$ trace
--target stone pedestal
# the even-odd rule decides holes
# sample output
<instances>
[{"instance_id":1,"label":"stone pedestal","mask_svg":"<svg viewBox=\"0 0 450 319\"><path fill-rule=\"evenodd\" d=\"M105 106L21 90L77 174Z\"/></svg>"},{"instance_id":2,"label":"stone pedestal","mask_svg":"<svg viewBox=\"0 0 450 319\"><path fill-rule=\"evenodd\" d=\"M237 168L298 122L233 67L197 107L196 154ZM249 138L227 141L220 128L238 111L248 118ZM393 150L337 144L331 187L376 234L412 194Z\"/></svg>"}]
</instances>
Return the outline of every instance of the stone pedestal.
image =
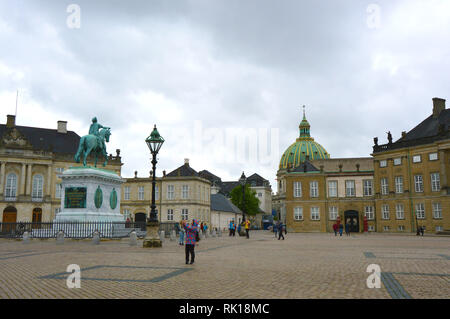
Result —
<instances>
[{"instance_id":1,"label":"stone pedestal","mask_svg":"<svg viewBox=\"0 0 450 319\"><path fill-rule=\"evenodd\" d=\"M143 247L146 248L155 248L162 247L162 243L158 235L159 226L159 222L158 221L154 222L148 221L146 225L147 227L146 226L147 231L146 236L143 242Z\"/></svg>"}]
</instances>

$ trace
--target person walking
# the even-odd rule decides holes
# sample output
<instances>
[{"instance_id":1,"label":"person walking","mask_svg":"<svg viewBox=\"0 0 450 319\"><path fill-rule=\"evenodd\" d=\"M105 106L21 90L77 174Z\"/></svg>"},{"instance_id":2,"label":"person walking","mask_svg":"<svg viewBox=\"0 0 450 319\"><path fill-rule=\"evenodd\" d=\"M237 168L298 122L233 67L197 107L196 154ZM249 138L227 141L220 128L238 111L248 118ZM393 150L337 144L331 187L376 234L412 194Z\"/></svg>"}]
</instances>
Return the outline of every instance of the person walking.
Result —
<instances>
[{"instance_id":1,"label":"person walking","mask_svg":"<svg viewBox=\"0 0 450 319\"><path fill-rule=\"evenodd\" d=\"M190 257L190 264L193 264L195 259L195 246L197 242L197 238L199 230L198 221L194 218L191 225L189 225L183 224L183 228L185 229L186 233L185 250L186 264L189 264L189 255Z\"/></svg>"},{"instance_id":2,"label":"person walking","mask_svg":"<svg viewBox=\"0 0 450 319\"><path fill-rule=\"evenodd\" d=\"M179 225L177 224L180 229L179 232L179 245L184 245L185 230L183 226L184 226L184 221L181 221Z\"/></svg>"},{"instance_id":3,"label":"person walking","mask_svg":"<svg viewBox=\"0 0 450 319\"><path fill-rule=\"evenodd\" d=\"M233 220L231 220L229 224L229 236L231 237L233 234Z\"/></svg>"},{"instance_id":4,"label":"person walking","mask_svg":"<svg viewBox=\"0 0 450 319\"><path fill-rule=\"evenodd\" d=\"M207 234L209 233L207 233L208 227L206 223L205 221L204 226L204 234L206 239L208 236Z\"/></svg>"},{"instance_id":5,"label":"person walking","mask_svg":"<svg viewBox=\"0 0 450 319\"><path fill-rule=\"evenodd\" d=\"M236 225L233 219L232 224L232 236L235 237L236 229Z\"/></svg>"},{"instance_id":6,"label":"person walking","mask_svg":"<svg viewBox=\"0 0 450 319\"><path fill-rule=\"evenodd\" d=\"M333 224L333 228L335 235L336 236L337 236L338 228L338 227L337 223L335 223Z\"/></svg>"},{"instance_id":7,"label":"person walking","mask_svg":"<svg viewBox=\"0 0 450 319\"><path fill-rule=\"evenodd\" d=\"M275 238L277 238L278 224L279 223L274 223L272 227L273 227L273 231L275 235Z\"/></svg>"},{"instance_id":8,"label":"person walking","mask_svg":"<svg viewBox=\"0 0 450 319\"><path fill-rule=\"evenodd\" d=\"M350 234L350 225L348 221L347 222L345 225L345 232L348 237Z\"/></svg>"},{"instance_id":9,"label":"person walking","mask_svg":"<svg viewBox=\"0 0 450 319\"><path fill-rule=\"evenodd\" d=\"M246 238L249 239L249 233L250 225L250 221L247 219L244 223L244 225L246 233Z\"/></svg>"},{"instance_id":10,"label":"person walking","mask_svg":"<svg viewBox=\"0 0 450 319\"><path fill-rule=\"evenodd\" d=\"M278 240L280 240L282 236L283 240L285 239L283 233L283 224L280 220L278 223L278 228L277 226L279 235Z\"/></svg>"},{"instance_id":11,"label":"person walking","mask_svg":"<svg viewBox=\"0 0 450 319\"><path fill-rule=\"evenodd\" d=\"M339 233L341 237L343 233L343 228L344 228L343 224L339 224Z\"/></svg>"},{"instance_id":12,"label":"person walking","mask_svg":"<svg viewBox=\"0 0 450 319\"><path fill-rule=\"evenodd\" d=\"M425 230L424 226L420 226L420 230L421 236L424 236L424 232Z\"/></svg>"}]
</instances>

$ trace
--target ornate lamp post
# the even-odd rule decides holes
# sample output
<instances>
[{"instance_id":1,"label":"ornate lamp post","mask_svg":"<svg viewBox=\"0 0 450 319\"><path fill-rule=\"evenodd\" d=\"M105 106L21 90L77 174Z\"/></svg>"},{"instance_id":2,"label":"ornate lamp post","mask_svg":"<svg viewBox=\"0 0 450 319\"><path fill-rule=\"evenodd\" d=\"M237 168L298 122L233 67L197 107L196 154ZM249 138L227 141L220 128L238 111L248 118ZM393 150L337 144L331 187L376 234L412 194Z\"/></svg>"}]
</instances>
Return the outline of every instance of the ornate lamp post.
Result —
<instances>
[{"instance_id":1,"label":"ornate lamp post","mask_svg":"<svg viewBox=\"0 0 450 319\"><path fill-rule=\"evenodd\" d=\"M245 190L246 180L247 180L245 175L244 172L243 172L239 180L239 182L242 187L242 208L243 218L241 224L242 226L245 221ZM240 236L245 236L245 231L244 227L241 227L241 231L239 233Z\"/></svg>"},{"instance_id":2,"label":"ornate lamp post","mask_svg":"<svg viewBox=\"0 0 450 319\"><path fill-rule=\"evenodd\" d=\"M149 137L145 141L152 155L152 173L152 197L150 217L147 221L146 225L147 227L147 232L146 236L144 240L143 247L161 247L162 245L161 241L158 236L159 224L157 215L156 210L155 197L156 175L156 164L157 162L156 157L161 147L164 142L164 140L157 130L155 123L154 128Z\"/></svg>"}]
</instances>

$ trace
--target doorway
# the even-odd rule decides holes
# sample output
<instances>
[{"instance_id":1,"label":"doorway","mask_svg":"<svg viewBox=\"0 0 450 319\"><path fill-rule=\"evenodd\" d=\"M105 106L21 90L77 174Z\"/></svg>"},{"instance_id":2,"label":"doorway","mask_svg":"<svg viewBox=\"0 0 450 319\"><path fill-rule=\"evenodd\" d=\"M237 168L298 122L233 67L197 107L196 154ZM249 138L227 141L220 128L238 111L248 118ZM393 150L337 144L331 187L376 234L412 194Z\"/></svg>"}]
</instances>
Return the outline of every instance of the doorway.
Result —
<instances>
[{"instance_id":1,"label":"doorway","mask_svg":"<svg viewBox=\"0 0 450 319\"><path fill-rule=\"evenodd\" d=\"M344 227L346 223L350 224L349 231L350 232L359 232L359 216L358 212L353 210L349 210L349 211L344 212Z\"/></svg>"},{"instance_id":2,"label":"doorway","mask_svg":"<svg viewBox=\"0 0 450 319\"><path fill-rule=\"evenodd\" d=\"M4 209L3 213L2 222L2 227L1 231L4 232L9 232L16 227L14 225L8 223L16 223L17 219L17 210L14 206L9 206Z\"/></svg>"},{"instance_id":3,"label":"doorway","mask_svg":"<svg viewBox=\"0 0 450 319\"><path fill-rule=\"evenodd\" d=\"M135 223L137 223L141 225L141 230L145 231L146 227L146 213L139 212L141 213L135 213Z\"/></svg>"},{"instance_id":4,"label":"doorway","mask_svg":"<svg viewBox=\"0 0 450 319\"><path fill-rule=\"evenodd\" d=\"M33 209L32 218L32 228L35 229L40 228L41 225L40 224L42 221L42 209L40 208L35 208Z\"/></svg>"}]
</instances>

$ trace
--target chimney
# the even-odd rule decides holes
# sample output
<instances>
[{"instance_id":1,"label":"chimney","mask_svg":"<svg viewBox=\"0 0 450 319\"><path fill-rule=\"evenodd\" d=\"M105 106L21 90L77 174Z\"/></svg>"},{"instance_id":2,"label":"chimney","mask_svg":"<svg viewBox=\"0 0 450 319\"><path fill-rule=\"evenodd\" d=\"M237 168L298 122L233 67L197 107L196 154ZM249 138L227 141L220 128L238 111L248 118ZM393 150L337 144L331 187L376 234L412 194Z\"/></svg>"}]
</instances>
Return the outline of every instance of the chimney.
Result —
<instances>
[{"instance_id":1,"label":"chimney","mask_svg":"<svg viewBox=\"0 0 450 319\"><path fill-rule=\"evenodd\" d=\"M406 131L402 131L402 133L401 134L402 138L406 136Z\"/></svg>"},{"instance_id":2,"label":"chimney","mask_svg":"<svg viewBox=\"0 0 450 319\"><path fill-rule=\"evenodd\" d=\"M444 109L445 111L445 99L435 97L435 98L431 99L433 100L433 117L437 118Z\"/></svg>"},{"instance_id":3,"label":"chimney","mask_svg":"<svg viewBox=\"0 0 450 319\"><path fill-rule=\"evenodd\" d=\"M184 164L188 166L189 166L189 159L187 158L184 159Z\"/></svg>"},{"instance_id":4,"label":"chimney","mask_svg":"<svg viewBox=\"0 0 450 319\"><path fill-rule=\"evenodd\" d=\"M165 178L166 175L166 171L164 169L163 171L163 175Z\"/></svg>"},{"instance_id":5,"label":"chimney","mask_svg":"<svg viewBox=\"0 0 450 319\"><path fill-rule=\"evenodd\" d=\"M7 121L6 125L8 129L9 128L15 127L15 115L7 115Z\"/></svg>"},{"instance_id":6,"label":"chimney","mask_svg":"<svg viewBox=\"0 0 450 319\"><path fill-rule=\"evenodd\" d=\"M357 172L361 171L360 170L360 165L358 162L356 165Z\"/></svg>"},{"instance_id":7,"label":"chimney","mask_svg":"<svg viewBox=\"0 0 450 319\"><path fill-rule=\"evenodd\" d=\"M67 133L67 121L57 121L57 132L60 133L65 133L63 134Z\"/></svg>"},{"instance_id":8,"label":"chimney","mask_svg":"<svg viewBox=\"0 0 450 319\"><path fill-rule=\"evenodd\" d=\"M136 171L134 172L135 176L133 177L137 178L137 176L138 172Z\"/></svg>"}]
</instances>

